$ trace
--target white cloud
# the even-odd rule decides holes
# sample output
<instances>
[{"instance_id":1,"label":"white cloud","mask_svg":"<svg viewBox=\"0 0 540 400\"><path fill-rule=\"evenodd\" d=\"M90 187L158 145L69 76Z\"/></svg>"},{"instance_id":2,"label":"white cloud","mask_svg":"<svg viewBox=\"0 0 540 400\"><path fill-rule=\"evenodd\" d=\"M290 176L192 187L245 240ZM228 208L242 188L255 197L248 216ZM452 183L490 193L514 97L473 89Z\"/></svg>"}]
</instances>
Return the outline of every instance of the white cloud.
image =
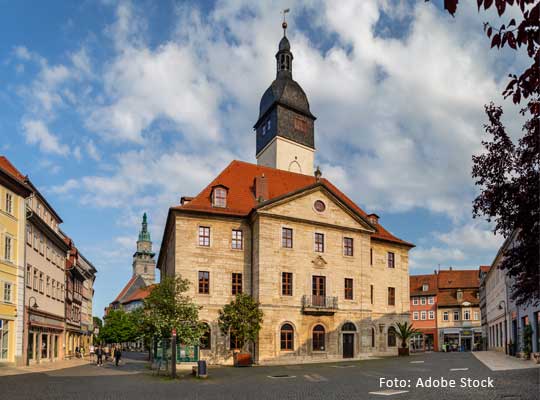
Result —
<instances>
[{"instance_id":1,"label":"white cloud","mask_svg":"<svg viewBox=\"0 0 540 400\"><path fill-rule=\"evenodd\" d=\"M101 157L97 148L93 140L92 139L88 139L85 143L85 147L86 151L90 158L91 158L95 161L100 161Z\"/></svg>"},{"instance_id":2,"label":"white cloud","mask_svg":"<svg viewBox=\"0 0 540 400\"><path fill-rule=\"evenodd\" d=\"M44 122L40 120L24 120L22 123L27 144L37 144L42 152L61 155L67 155L69 151L69 147L63 144L62 145L57 136L50 132L48 128Z\"/></svg>"},{"instance_id":3,"label":"white cloud","mask_svg":"<svg viewBox=\"0 0 540 400\"><path fill-rule=\"evenodd\" d=\"M64 184L52 186L49 190L49 192L56 194L63 195L72 193L76 188L77 190L80 186L80 182L74 179L68 179Z\"/></svg>"},{"instance_id":4,"label":"white cloud","mask_svg":"<svg viewBox=\"0 0 540 400\"><path fill-rule=\"evenodd\" d=\"M27 61L31 59L31 54L28 49L24 46L15 46L13 52L14 50L14 55L19 59L25 61Z\"/></svg>"}]
</instances>

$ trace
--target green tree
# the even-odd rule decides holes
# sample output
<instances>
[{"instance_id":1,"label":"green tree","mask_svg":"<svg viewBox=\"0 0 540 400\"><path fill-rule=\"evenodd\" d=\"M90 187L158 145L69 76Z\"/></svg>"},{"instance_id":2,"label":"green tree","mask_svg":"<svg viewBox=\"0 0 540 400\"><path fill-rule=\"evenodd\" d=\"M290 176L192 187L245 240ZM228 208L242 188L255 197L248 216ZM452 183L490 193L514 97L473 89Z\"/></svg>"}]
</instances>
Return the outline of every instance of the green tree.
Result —
<instances>
[{"instance_id":1,"label":"green tree","mask_svg":"<svg viewBox=\"0 0 540 400\"><path fill-rule=\"evenodd\" d=\"M263 313L259 308L259 303L255 301L250 295L244 294L238 294L232 302L224 306L219 312L218 324L222 332L228 332L237 339L242 349L250 342L254 343L261 328L261 324L263 320Z\"/></svg>"},{"instance_id":2,"label":"green tree","mask_svg":"<svg viewBox=\"0 0 540 400\"><path fill-rule=\"evenodd\" d=\"M117 310L111 310L104 319L104 324L100 331L99 339L107 343L122 343L136 340L140 334L140 330L135 320L130 313L126 313L122 308Z\"/></svg>"},{"instance_id":3,"label":"green tree","mask_svg":"<svg viewBox=\"0 0 540 400\"><path fill-rule=\"evenodd\" d=\"M204 329L203 325L198 321L198 312L200 307L193 303L191 298L185 294L189 287L189 281L178 276L176 277L164 277L160 283L156 285L150 294L144 301L144 310L135 315L135 318L139 318L140 328L139 330L145 338L169 338L172 333L172 329L176 330L178 342L185 345L198 345Z\"/></svg>"},{"instance_id":4,"label":"green tree","mask_svg":"<svg viewBox=\"0 0 540 400\"><path fill-rule=\"evenodd\" d=\"M401 340L401 347L403 348L407 348L407 341L420 331L412 327L412 325L407 322L399 323L401 322L396 322L395 324L397 328L396 333L396 334Z\"/></svg>"}]
</instances>

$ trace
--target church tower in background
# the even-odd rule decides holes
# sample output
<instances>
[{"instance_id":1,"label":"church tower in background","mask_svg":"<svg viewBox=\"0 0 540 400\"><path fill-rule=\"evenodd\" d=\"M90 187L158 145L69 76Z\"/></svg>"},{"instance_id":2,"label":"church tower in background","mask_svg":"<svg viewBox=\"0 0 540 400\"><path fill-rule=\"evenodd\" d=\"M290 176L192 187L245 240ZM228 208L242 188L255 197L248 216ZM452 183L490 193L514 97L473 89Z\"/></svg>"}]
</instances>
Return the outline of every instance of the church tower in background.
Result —
<instances>
[{"instance_id":1,"label":"church tower in background","mask_svg":"<svg viewBox=\"0 0 540 400\"><path fill-rule=\"evenodd\" d=\"M156 262L154 258L155 254L152 251L152 243L147 224L147 216L144 212L141 229L138 237L137 246L137 250L133 256L133 276L141 276L147 286L153 284L155 279L155 266Z\"/></svg>"},{"instance_id":2,"label":"church tower in background","mask_svg":"<svg viewBox=\"0 0 540 400\"><path fill-rule=\"evenodd\" d=\"M266 166L283 170L310 175L314 173L314 154L315 150L314 135L314 123L316 118L310 111L309 103L306 94L298 83L292 79L292 69L293 57L290 44L286 34L287 22L283 22L284 35L280 42L276 56L277 77L261 97L259 118L254 126L256 133L256 156L258 165Z\"/></svg>"}]
</instances>

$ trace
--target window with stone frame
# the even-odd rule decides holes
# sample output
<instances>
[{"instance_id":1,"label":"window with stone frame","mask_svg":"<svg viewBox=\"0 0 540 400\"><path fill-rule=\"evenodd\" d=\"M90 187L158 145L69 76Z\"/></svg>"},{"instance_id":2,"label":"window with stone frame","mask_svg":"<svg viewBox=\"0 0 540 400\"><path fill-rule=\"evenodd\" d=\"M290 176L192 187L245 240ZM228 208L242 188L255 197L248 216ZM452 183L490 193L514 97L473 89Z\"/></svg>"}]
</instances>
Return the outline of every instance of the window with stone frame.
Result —
<instances>
[{"instance_id":1,"label":"window with stone frame","mask_svg":"<svg viewBox=\"0 0 540 400\"><path fill-rule=\"evenodd\" d=\"M353 300L353 279L349 278L345 278L344 290L345 288L344 296L346 300Z\"/></svg>"},{"instance_id":2,"label":"window with stone frame","mask_svg":"<svg viewBox=\"0 0 540 400\"><path fill-rule=\"evenodd\" d=\"M413 305L417 305L419 304L418 299L417 297L414 297L412 301L413 303Z\"/></svg>"},{"instance_id":3,"label":"window with stone frame","mask_svg":"<svg viewBox=\"0 0 540 400\"><path fill-rule=\"evenodd\" d=\"M9 236L5 236L5 242L4 255L4 259L7 261L12 261L12 238Z\"/></svg>"},{"instance_id":4,"label":"window with stone frame","mask_svg":"<svg viewBox=\"0 0 540 400\"><path fill-rule=\"evenodd\" d=\"M321 325L317 325L313 328L312 335L312 350L315 351L325 351L325 328Z\"/></svg>"},{"instance_id":5,"label":"window with stone frame","mask_svg":"<svg viewBox=\"0 0 540 400\"><path fill-rule=\"evenodd\" d=\"M473 314L474 318L474 320L479 320L479 314L476 310ZM539 331L540 333L540 330Z\"/></svg>"},{"instance_id":6,"label":"window with stone frame","mask_svg":"<svg viewBox=\"0 0 540 400\"><path fill-rule=\"evenodd\" d=\"M324 234L322 233L315 233L315 251L318 252L324 252Z\"/></svg>"},{"instance_id":7,"label":"window with stone frame","mask_svg":"<svg viewBox=\"0 0 540 400\"><path fill-rule=\"evenodd\" d=\"M283 325L282 326L280 330L280 349L283 350L290 351L294 350L294 330L292 326L287 323Z\"/></svg>"},{"instance_id":8,"label":"window with stone frame","mask_svg":"<svg viewBox=\"0 0 540 400\"><path fill-rule=\"evenodd\" d=\"M396 339L396 331L394 327L392 326L388 329L387 338L387 343L388 347L396 347L397 340Z\"/></svg>"},{"instance_id":9,"label":"window with stone frame","mask_svg":"<svg viewBox=\"0 0 540 400\"><path fill-rule=\"evenodd\" d=\"M243 230L233 229L232 232L232 238L231 245L232 249L239 250L243 249Z\"/></svg>"},{"instance_id":10,"label":"window with stone frame","mask_svg":"<svg viewBox=\"0 0 540 400\"><path fill-rule=\"evenodd\" d=\"M38 270L35 268L34 267L33 274L33 290L37 291L38 289Z\"/></svg>"},{"instance_id":11,"label":"window with stone frame","mask_svg":"<svg viewBox=\"0 0 540 400\"><path fill-rule=\"evenodd\" d=\"M391 306L395 306L395 288L393 287L388 287L388 305Z\"/></svg>"},{"instance_id":12,"label":"window with stone frame","mask_svg":"<svg viewBox=\"0 0 540 400\"><path fill-rule=\"evenodd\" d=\"M420 316L421 320L425 320L427 319L427 315L426 311L421 311Z\"/></svg>"},{"instance_id":13,"label":"window with stone frame","mask_svg":"<svg viewBox=\"0 0 540 400\"><path fill-rule=\"evenodd\" d=\"M444 313L443 311L443 321L449 321L449 314L446 310Z\"/></svg>"},{"instance_id":14,"label":"window with stone frame","mask_svg":"<svg viewBox=\"0 0 540 400\"><path fill-rule=\"evenodd\" d=\"M435 300L434 296L430 296L428 299L428 304L432 305L434 304L434 300Z\"/></svg>"},{"instance_id":15,"label":"window with stone frame","mask_svg":"<svg viewBox=\"0 0 540 400\"><path fill-rule=\"evenodd\" d=\"M32 226L29 224L27 224L26 229L26 238L27 244L31 246L32 244Z\"/></svg>"},{"instance_id":16,"label":"window with stone frame","mask_svg":"<svg viewBox=\"0 0 540 400\"><path fill-rule=\"evenodd\" d=\"M421 305L426 305L427 302L426 297L421 297Z\"/></svg>"},{"instance_id":17,"label":"window with stone frame","mask_svg":"<svg viewBox=\"0 0 540 400\"><path fill-rule=\"evenodd\" d=\"M221 187L215 187L213 191L213 207L226 208L227 206L227 191L225 188Z\"/></svg>"},{"instance_id":18,"label":"window with stone frame","mask_svg":"<svg viewBox=\"0 0 540 400\"><path fill-rule=\"evenodd\" d=\"M413 314L413 320L418 320L419 318L419 313L416 311L414 311Z\"/></svg>"},{"instance_id":19,"label":"window with stone frame","mask_svg":"<svg viewBox=\"0 0 540 400\"><path fill-rule=\"evenodd\" d=\"M464 310L463 313L463 320L467 321L470 320L470 310Z\"/></svg>"},{"instance_id":20,"label":"window with stone frame","mask_svg":"<svg viewBox=\"0 0 540 400\"><path fill-rule=\"evenodd\" d=\"M32 287L32 267L29 265L27 265L26 268L26 286L30 288Z\"/></svg>"},{"instance_id":21,"label":"window with stone frame","mask_svg":"<svg viewBox=\"0 0 540 400\"><path fill-rule=\"evenodd\" d=\"M388 268L395 268L395 254L392 252L388 252L387 254L388 264Z\"/></svg>"},{"instance_id":22,"label":"window with stone frame","mask_svg":"<svg viewBox=\"0 0 540 400\"><path fill-rule=\"evenodd\" d=\"M429 311L429 320L433 320L435 317L434 311Z\"/></svg>"},{"instance_id":23,"label":"window with stone frame","mask_svg":"<svg viewBox=\"0 0 540 400\"><path fill-rule=\"evenodd\" d=\"M46 278L46 295L50 297L51 295L51 279L48 275Z\"/></svg>"},{"instance_id":24,"label":"window with stone frame","mask_svg":"<svg viewBox=\"0 0 540 400\"><path fill-rule=\"evenodd\" d=\"M455 321L459 321L459 311L454 311L453 316L453 320Z\"/></svg>"},{"instance_id":25,"label":"window with stone frame","mask_svg":"<svg viewBox=\"0 0 540 400\"><path fill-rule=\"evenodd\" d=\"M6 194L5 201L5 211L9 214L13 214L13 197L12 193L7 192Z\"/></svg>"},{"instance_id":26,"label":"window with stone frame","mask_svg":"<svg viewBox=\"0 0 540 400\"><path fill-rule=\"evenodd\" d=\"M344 255L347 256L353 256L353 238L345 237L344 238L343 242L344 246Z\"/></svg>"},{"instance_id":27,"label":"window with stone frame","mask_svg":"<svg viewBox=\"0 0 540 400\"><path fill-rule=\"evenodd\" d=\"M282 228L282 247L285 248L292 248L293 246L293 229L289 228Z\"/></svg>"},{"instance_id":28,"label":"window with stone frame","mask_svg":"<svg viewBox=\"0 0 540 400\"><path fill-rule=\"evenodd\" d=\"M199 271L198 276L198 290L200 294L209 294L209 272L207 271Z\"/></svg>"},{"instance_id":29,"label":"window with stone frame","mask_svg":"<svg viewBox=\"0 0 540 400\"><path fill-rule=\"evenodd\" d=\"M289 272L282 272L282 295L288 296L292 296L293 292L293 274Z\"/></svg>"},{"instance_id":30,"label":"window with stone frame","mask_svg":"<svg viewBox=\"0 0 540 400\"><path fill-rule=\"evenodd\" d=\"M4 290L3 301L6 303L12 303L12 284L8 282L4 282Z\"/></svg>"},{"instance_id":31,"label":"window with stone frame","mask_svg":"<svg viewBox=\"0 0 540 400\"><path fill-rule=\"evenodd\" d=\"M39 291L40 293L44 293L44 276L43 272L40 272L39 275Z\"/></svg>"},{"instance_id":32,"label":"window with stone frame","mask_svg":"<svg viewBox=\"0 0 540 400\"><path fill-rule=\"evenodd\" d=\"M242 294L242 273L232 273L232 295Z\"/></svg>"},{"instance_id":33,"label":"window with stone frame","mask_svg":"<svg viewBox=\"0 0 540 400\"><path fill-rule=\"evenodd\" d=\"M199 246L209 247L210 245L210 227L204 226L199 226L199 231L198 242Z\"/></svg>"}]
</instances>

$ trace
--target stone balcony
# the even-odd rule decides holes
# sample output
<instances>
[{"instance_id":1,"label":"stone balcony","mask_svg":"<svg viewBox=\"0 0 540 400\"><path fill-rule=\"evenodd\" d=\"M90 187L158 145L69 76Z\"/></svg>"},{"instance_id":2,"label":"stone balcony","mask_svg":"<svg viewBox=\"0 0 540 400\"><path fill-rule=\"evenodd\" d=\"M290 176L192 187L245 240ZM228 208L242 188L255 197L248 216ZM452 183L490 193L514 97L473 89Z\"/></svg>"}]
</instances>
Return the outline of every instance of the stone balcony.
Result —
<instances>
[{"instance_id":1,"label":"stone balcony","mask_svg":"<svg viewBox=\"0 0 540 400\"><path fill-rule=\"evenodd\" d=\"M334 296L327 296L307 295L302 296L302 311L304 314L315 315L333 315L338 309L338 298Z\"/></svg>"}]
</instances>

